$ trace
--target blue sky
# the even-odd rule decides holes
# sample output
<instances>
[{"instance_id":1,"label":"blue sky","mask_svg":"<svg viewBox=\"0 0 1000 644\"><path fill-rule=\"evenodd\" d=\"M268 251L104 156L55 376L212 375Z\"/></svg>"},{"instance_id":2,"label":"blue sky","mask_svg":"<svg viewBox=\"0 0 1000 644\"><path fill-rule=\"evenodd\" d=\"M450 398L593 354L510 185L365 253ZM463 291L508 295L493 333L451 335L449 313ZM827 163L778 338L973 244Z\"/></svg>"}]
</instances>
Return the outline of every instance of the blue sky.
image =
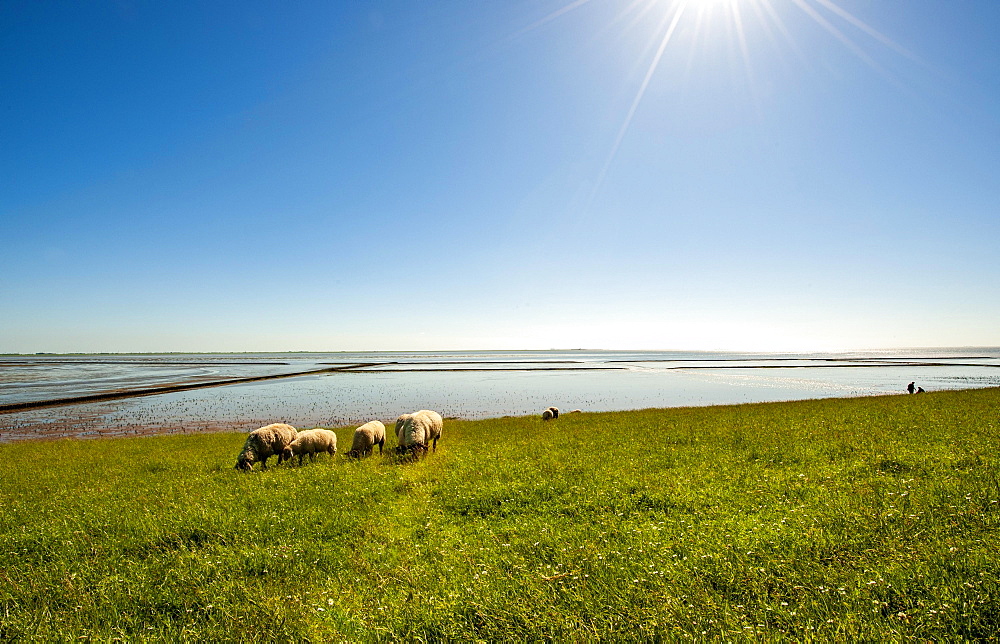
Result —
<instances>
[{"instance_id":1,"label":"blue sky","mask_svg":"<svg viewBox=\"0 0 1000 644\"><path fill-rule=\"evenodd\" d=\"M379 350L554 348L819 350L1000 344L1000 66L994 53L1000 6L996 1L866 0L457 0L417 2L3 2L0 17L0 352Z\"/></svg>"}]
</instances>

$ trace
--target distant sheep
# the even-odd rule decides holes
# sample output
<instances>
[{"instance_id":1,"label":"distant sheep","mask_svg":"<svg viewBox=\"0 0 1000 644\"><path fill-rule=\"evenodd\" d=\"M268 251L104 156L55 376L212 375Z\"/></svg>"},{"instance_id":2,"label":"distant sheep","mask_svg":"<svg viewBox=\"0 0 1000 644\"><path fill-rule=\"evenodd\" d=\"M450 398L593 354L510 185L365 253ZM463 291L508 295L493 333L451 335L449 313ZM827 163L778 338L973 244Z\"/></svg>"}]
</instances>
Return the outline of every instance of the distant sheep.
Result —
<instances>
[{"instance_id":1,"label":"distant sheep","mask_svg":"<svg viewBox=\"0 0 1000 644\"><path fill-rule=\"evenodd\" d=\"M567 413L582 413L582 410L580 409L574 409Z\"/></svg>"},{"instance_id":2,"label":"distant sheep","mask_svg":"<svg viewBox=\"0 0 1000 644\"><path fill-rule=\"evenodd\" d=\"M554 418L553 413L550 409L545 409L542 413L541 418L542 416L542 420L546 421L550 420Z\"/></svg>"},{"instance_id":3,"label":"distant sheep","mask_svg":"<svg viewBox=\"0 0 1000 644\"><path fill-rule=\"evenodd\" d=\"M250 432L238 457L235 468L240 470L251 471L255 462L261 462L261 469L267 469L266 462L270 456L277 455L279 464L284 460L284 451L297 437L297 430L290 425L282 423L275 423L257 429Z\"/></svg>"},{"instance_id":4,"label":"distant sheep","mask_svg":"<svg viewBox=\"0 0 1000 644\"><path fill-rule=\"evenodd\" d=\"M326 452L332 457L337 453L337 436L332 430L318 428L299 432L297 436L283 451L283 455L286 460L290 460L294 456L298 455L300 466L303 461L303 457L308 454L311 461L315 461L316 454Z\"/></svg>"},{"instance_id":5,"label":"distant sheep","mask_svg":"<svg viewBox=\"0 0 1000 644\"><path fill-rule=\"evenodd\" d=\"M556 407L549 407L549 411L551 411L553 419L557 419L559 416L559 409Z\"/></svg>"},{"instance_id":6,"label":"distant sheep","mask_svg":"<svg viewBox=\"0 0 1000 644\"><path fill-rule=\"evenodd\" d=\"M375 420L367 423L355 429L352 442L352 448L346 455L352 458L357 458L371 454L375 444L379 446L380 454L382 454L385 441L385 425L379 421Z\"/></svg>"},{"instance_id":7,"label":"distant sheep","mask_svg":"<svg viewBox=\"0 0 1000 644\"><path fill-rule=\"evenodd\" d=\"M410 414L405 419L401 415L402 424L398 432L399 445L397 451L419 453L425 452L432 443L436 453L436 445L442 434L443 426L443 420L439 413L429 410L421 410Z\"/></svg>"}]
</instances>

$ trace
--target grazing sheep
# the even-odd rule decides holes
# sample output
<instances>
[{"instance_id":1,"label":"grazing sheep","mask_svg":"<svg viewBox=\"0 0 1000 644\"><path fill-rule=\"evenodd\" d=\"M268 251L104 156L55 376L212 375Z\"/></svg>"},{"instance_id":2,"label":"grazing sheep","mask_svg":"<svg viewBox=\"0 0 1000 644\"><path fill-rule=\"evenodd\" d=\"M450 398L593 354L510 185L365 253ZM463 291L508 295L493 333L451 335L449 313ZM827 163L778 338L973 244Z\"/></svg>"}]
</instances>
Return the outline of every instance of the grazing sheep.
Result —
<instances>
[{"instance_id":1,"label":"grazing sheep","mask_svg":"<svg viewBox=\"0 0 1000 644\"><path fill-rule=\"evenodd\" d=\"M416 454L425 453L432 441L434 451L436 451L436 445L441 436L443 428L443 420L439 413L429 410L422 410L403 416L409 416L404 419L398 433L399 445L397 449L400 453L411 452Z\"/></svg>"},{"instance_id":2,"label":"grazing sheep","mask_svg":"<svg viewBox=\"0 0 1000 644\"><path fill-rule=\"evenodd\" d=\"M413 414L401 414L397 419L395 425L395 431L397 438L398 444L402 444L402 428L406 420L412 417Z\"/></svg>"},{"instance_id":3,"label":"grazing sheep","mask_svg":"<svg viewBox=\"0 0 1000 644\"><path fill-rule=\"evenodd\" d=\"M403 454L410 452L418 453L426 450L426 443L427 429L425 419L416 419L412 415L404 421L399 433L399 442L397 448L397 452Z\"/></svg>"},{"instance_id":4,"label":"grazing sheep","mask_svg":"<svg viewBox=\"0 0 1000 644\"><path fill-rule=\"evenodd\" d=\"M549 409L545 409L542 413L541 418L542 416L542 420L546 421L550 420L554 418L553 412Z\"/></svg>"},{"instance_id":5,"label":"grazing sheep","mask_svg":"<svg viewBox=\"0 0 1000 644\"><path fill-rule=\"evenodd\" d=\"M283 455L286 460L290 460L296 454L299 458L299 465L301 465L306 454L310 455L310 460L315 461L316 453L327 452L332 458L337 452L337 436L333 431L319 428L299 432L295 440L290 443L283 451Z\"/></svg>"},{"instance_id":6,"label":"grazing sheep","mask_svg":"<svg viewBox=\"0 0 1000 644\"><path fill-rule=\"evenodd\" d=\"M552 415L553 419L557 419L559 416L559 409L556 407L549 407L549 409L552 413Z\"/></svg>"},{"instance_id":7,"label":"grazing sheep","mask_svg":"<svg viewBox=\"0 0 1000 644\"><path fill-rule=\"evenodd\" d=\"M443 429L443 417L438 413L431 410L420 410L414 415L423 415L430 421L429 428L426 438L428 444L433 440L433 451L436 451L436 445L441 436Z\"/></svg>"},{"instance_id":8,"label":"grazing sheep","mask_svg":"<svg viewBox=\"0 0 1000 644\"><path fill-rule=\"evenodd\" d=\"M354 432L352 443L352 448L346 455L352 458L357 458L371 454L373 447L377 444L382 455L385 438L385 425L379 421L375 420L367 423L357 428Z\"/></svg>"},{"instance_id":9,"label":"grazing sheep","mask_svg":"<svg viewBox=\"0 0 1000 644\"><path fill-rule=\"evenodd\" d=\"M275 423L253 430L249 435L237 460L235 468L246 471L252 470L253 464L259 461L262 469L267 469L266 462L270 456L277 455L279 464L284 460L284 451L290 443L294 441L297 435L296 429L290 425L282 423Z\"/></svg>"},{"instance_id":10,"label":"grazing sheep","mask_svg":"<svg viewBox=\"0 0 1000 644\"><path fill-rule=\"evenodd\" d=\"M580 409L574 409L567 413L582 413L582 410Z\"/></svg>"}]
</instances>

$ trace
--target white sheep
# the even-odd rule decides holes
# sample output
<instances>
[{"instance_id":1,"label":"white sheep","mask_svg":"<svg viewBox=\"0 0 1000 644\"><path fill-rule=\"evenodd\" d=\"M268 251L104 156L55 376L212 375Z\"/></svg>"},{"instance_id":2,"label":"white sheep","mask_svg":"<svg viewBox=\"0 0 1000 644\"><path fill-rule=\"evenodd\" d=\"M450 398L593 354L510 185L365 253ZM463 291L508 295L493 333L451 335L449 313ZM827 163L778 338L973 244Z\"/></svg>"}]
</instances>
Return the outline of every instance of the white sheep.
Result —
<instances>
[{"instance_id":1,"label":"white sheep","mask_svg":"<svg viewBox=\"0 0 1000 644\"><path fill-rule=\"evenodd\" d=\"M395 423L395 431L397 438L397 444L400 445L402 444L402 429L405 421L411 418L412 414L406 413L408 414L403 414L398 417Z\"/></svg>"},{"instance_id":2,"label":"white sheep","mask_svg":"<svg viewBox=\"0 0 1000 644\"><path fill-rule=\"evenodd\" d=\"M557 419L559 416L559 409L556 407L549 407L549 409L552 413L552 415L553 419Z\"/></svg>"},{"instance_id":3,"label":"white sheep","mask_svg":"<svg viewBox=\"0 0 1000 644\"><path fill-rule=\"evenodd\" d=\"M346 455L352 458L356 458L369 455L373 450L374 445L378 445L380 450L380 454L382 454L385 441L385 425L379 421L375 420L367 423L355 429L352 442L352 448Z\"/></svg>"},{"instance_id":4,"label":"white sheep","mask_svg":"<svg viewBox=\"0 0 1000 644\"><path fill-rule=\"evenodd\" d=\"M290 460L296 454L299 458L299 464L301 465L306 454L310 455L310 460L315 461L316 453L327 452L332 458L337 452L337 437L334 431L318 428L299 432L296 438L283 450L283 455L286 460Z\"/></svg>"},{"instance_id":5,"label":"white sheep","mask_svg":"<svg viewBox=\"0 0 1000 644\"><path fill-rule=\"evenodd\" d=\"M542 420L547 421L553 419L553 413L550 409L546 409L541 413Z\"/></svg>"},{"instance_id":6,"label":"white sheep","mask_svg":"<svg viewBox=\"0 0 1000 644\"><path fill-rule=\"evenodd\" d=\"M421 415L425 417L429 420L429 430L426 435L427 445L433 441L433 451L436 451L436 445L441 436L443 429L443 418L438 412L430 410L420 410L413 415Z\"/></svg>"},{"instance_id":7,"label":"white sheep","mask_svg":"<svg viewBox=\"0 0 1000 644\"><path fill-rule=\"evenodd\" d=\"M432 443L435 453L437 441L441 438L443 427L443 420L440 414L431 410L421 410L408 415L408 418L404 418L398 434L399 442L398 451L403 452L409 451L418 453L425 452Z\"/></svg>"},{"instance_id":8,"label":"white sheep","mask_svg":"<svg viewBox=\"0 0 1000 644\"><path fill-rule=\"evenodd\" d=\"M296 429L290 425L282 423L274 423L251 431L236 462L236 469L248 471L252 470L253 464L259 461L262 469L267 469L266 462L270 456L277 455L279 464L284 460L284 451L295 439L297 435Z\"/></svg>"}]
</instances>

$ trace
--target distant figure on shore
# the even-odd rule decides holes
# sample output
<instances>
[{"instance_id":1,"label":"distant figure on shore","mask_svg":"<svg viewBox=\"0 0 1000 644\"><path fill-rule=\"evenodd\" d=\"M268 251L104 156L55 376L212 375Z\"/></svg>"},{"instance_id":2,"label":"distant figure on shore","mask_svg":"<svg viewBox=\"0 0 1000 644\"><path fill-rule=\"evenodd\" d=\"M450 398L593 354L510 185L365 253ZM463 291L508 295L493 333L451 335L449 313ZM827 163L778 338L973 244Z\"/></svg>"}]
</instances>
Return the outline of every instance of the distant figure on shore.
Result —
<instances>
[{"instance_id":1,"label":"distant figure on shore","mask_svg":"<svg viewBox=\"0 0 1000 644\"><path fill-rule=\"evenodd\" d=\"M916 393L924 393L925 391L922 387L918 387L916 391Z\"/></svg>"},{"instance_id":2,"label":"distant figure on shore","mask_svg":"<svg viewBox=\"0 0 1000 644\"><path fill-rule=\"evenodd\" d=\"M915 384L914 382L910 382L907 386L907 391L910 395L911 394L915 393Z\"/></svg>"}]
</instances>

